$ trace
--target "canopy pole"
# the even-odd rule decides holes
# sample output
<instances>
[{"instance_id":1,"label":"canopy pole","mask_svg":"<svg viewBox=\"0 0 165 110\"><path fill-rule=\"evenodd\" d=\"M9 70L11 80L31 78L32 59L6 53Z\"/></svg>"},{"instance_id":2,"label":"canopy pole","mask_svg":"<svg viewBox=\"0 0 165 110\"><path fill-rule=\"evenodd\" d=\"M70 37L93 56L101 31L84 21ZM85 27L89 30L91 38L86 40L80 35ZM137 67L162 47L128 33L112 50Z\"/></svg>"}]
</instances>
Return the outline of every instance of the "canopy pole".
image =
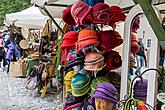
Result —
<instances>
[{"instance_id":1,"label":"canopy pole","mask_svg":"<svg viewBox=\"0 0 165 110\"><path fill-rule=\"evenodd\" d=\"M39 8L43 9L53 22L61 32L63 34L65 34L62 29L57 23L48 11L45 7L46 6L44 6Z\"/></svg>"}]
</instances>

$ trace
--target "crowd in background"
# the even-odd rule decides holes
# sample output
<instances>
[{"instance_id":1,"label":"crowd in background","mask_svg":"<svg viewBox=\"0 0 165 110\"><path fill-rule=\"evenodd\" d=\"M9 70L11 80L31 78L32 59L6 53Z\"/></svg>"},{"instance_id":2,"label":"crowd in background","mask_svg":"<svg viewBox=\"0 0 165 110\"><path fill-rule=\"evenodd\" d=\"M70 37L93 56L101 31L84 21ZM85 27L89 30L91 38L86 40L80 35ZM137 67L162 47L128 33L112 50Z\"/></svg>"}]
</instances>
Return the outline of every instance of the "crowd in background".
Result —
<instances>
[{"instance_id":1,"label":"crowd in background","mask_svg":"<svg viewBox=\"0 0 165 110\"><path fill-rule=\"evenodd\" d=\"M11 61L16 61L22 57L23 55L23 51L20 47L19 44L22 39L24 39L22 35L21 34L21 28L17 28L16 30L10 29L5 30L0 32L0 62L1 62L0 66L3 70L3 71L7 70L8 73L9 71L9 65Z\"/></svg>"}]
</instances>

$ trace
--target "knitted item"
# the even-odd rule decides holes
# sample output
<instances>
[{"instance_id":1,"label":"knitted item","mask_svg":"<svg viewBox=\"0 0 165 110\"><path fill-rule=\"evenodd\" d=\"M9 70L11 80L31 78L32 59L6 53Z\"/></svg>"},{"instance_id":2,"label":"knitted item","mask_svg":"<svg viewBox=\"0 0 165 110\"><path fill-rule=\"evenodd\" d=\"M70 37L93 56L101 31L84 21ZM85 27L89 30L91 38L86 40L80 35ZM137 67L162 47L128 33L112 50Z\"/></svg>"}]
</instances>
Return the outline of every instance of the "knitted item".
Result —
<instances>
[{"instance_id":1,"label":"knitted item","mask_svg":"<svg viewBox=\"0 0 165 110\"><path fill-rule=\"evenodd\" d=\"M91 7L90 7L85 3L80 0L79 1L73 4L71 10L71 14L74 19L76 23L76 24L81 25L86 24L87 21L87 24L90 20L90 16L89 18L90 15L91 9ZM87 17L88 19L89 20L86 19Z\"/></svg>"},{"instance_id":2,"label":"knitted item","mask_svg":"<svg viewBox=\"0 0 165 110\"><path fill-rule=\"evenodd\" d=\"M78 37L78 41L76 43L76 53L81 53L81 49L87 46L92 46L93 45L98 46L100 43L98 39L98 37L97 32L91 29L86 28L82 30L81 30Z\"/></svg>"}]
</instances>

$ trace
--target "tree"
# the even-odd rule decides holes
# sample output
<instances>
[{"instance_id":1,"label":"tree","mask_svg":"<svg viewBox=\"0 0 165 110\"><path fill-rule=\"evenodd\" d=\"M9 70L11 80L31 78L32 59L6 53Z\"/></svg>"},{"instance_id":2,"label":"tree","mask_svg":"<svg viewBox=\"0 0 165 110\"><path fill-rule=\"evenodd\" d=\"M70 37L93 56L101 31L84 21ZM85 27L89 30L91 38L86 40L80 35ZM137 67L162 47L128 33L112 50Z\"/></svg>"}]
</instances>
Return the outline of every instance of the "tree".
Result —
<instances>
[{"instance_id":1,"label":"tree","mask_svg":"<svg viewBox=\"0 0 165 110\"><path fill-rule=\"evenodd\" d=\"M18 12L27 8L30 6L30 0L1 0L0 7L0 25L3 25L3 22L5 18L5 14L11 13Z\"/></svg>"}]
</instances>

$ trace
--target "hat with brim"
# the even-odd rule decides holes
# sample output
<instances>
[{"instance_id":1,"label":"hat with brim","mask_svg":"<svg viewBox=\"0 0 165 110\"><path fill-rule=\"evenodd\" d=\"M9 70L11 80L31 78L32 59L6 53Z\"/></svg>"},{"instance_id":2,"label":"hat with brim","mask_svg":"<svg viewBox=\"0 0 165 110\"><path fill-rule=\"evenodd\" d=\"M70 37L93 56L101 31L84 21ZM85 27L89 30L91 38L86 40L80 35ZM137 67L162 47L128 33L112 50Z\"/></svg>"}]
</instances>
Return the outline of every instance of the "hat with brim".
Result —
<instances>
[{"instance_id":1,"label":"hat with brim","mask_svg":"<svg viewBox=\"0 0 165 110\"><path fill-rule=\"evenodd\" d=\"M22 49L28 49L29 47L29 41L27 40L21 40L19 44Z\"/></svg>"},{"instance_id":2,"label":"hat with brim","mask_svg":"<svg viewBox=\"0 0 165 110\"><path fill-rule=\"evenodd\" d=\"M118 94L116 89L112 84L107 82L102 82L104 83L99 84L96 89L96 90L92 96L92 102L93 100L93 103L95 98L99 98L109 102L111 102L115 104L117 103L118 99L117 98L117 94Z\"/></svg>"}]
</instances>

